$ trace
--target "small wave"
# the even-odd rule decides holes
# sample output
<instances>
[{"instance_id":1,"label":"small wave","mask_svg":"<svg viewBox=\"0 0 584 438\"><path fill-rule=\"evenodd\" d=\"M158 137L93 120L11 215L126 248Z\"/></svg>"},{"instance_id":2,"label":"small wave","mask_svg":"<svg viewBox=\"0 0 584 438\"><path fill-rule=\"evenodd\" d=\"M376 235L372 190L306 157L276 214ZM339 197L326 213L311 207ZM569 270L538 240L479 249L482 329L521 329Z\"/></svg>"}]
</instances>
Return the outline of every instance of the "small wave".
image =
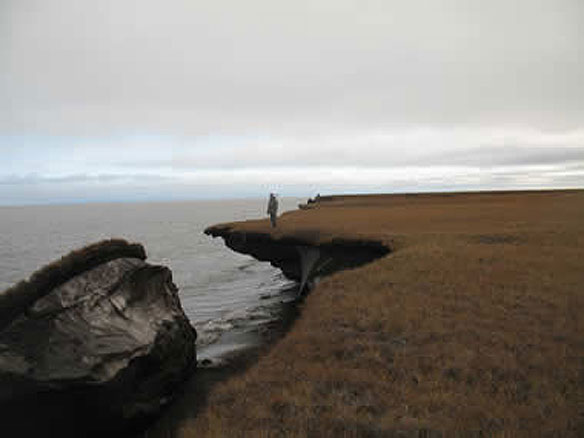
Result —
<instances>
[{"instance_id":1,"label":"small wave","mask_svg":"<svg viewBox=\"0 0 584 438\"><path fill-rule=\"evenodd\" d=\"M246 331L253 330L274 320L277 316L277 310L282 303L292 301L295 295L289 293L293 288L284 289L280 288L278 293L267 293L262 300L261 295L257 294L253 305L249 305L245 307L235 308L231 307L231 310L220 312L220 315L206 320L195 322L195 326L199 335L197 345L201 347L206 347L216 344L221 344L223 337L235 331ZM224 351L221 348L217 351ZM225 301L221 304L225 305Z\"/></svg>"},{"instance_id":2,"label":"small wave","mask_svg":"<svg viewBox=\"0 0 584 438\"><path fill-rule=\"evenodd\" d=\"M253 267L259 262L253 260L248 262L247 262L237 267L238 270L241 271L246 271Z\"/></svg>"}]
</instances>

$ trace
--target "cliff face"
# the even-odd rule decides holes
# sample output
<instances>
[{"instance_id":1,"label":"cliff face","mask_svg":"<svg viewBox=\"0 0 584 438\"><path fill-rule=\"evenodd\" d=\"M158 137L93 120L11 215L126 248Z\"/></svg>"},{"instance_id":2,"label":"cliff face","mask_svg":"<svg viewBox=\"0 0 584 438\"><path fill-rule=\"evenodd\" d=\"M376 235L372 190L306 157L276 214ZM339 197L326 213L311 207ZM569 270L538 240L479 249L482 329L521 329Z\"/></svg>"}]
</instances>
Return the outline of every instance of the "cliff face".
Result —
<instances>
[{"instance_id":1,"label":"cliff face","mask_svg":"<svg viewBox=\"0 0 584 438\"><path fill-rule=\"evenodd\" d=\"M318 231L304 231L299 233L277 236L264 232L239 230L230 225L217 225L206 229L205 234L215 237L222 237L228 247L237 252L250 255L258 260L270 262L272 266L279 268L286 277L299 282L301 292L307 283L316 277L327 275L339 270L356 267L368 263L389 253L390 249L381 241L338 238L322 239Z\"/></svg>"},{"instance_id":2,"label":"cliff face","mask_svg":"<svg viewBox=\"0 0 584 438\"><path fill-rule=\"evenodd\" d=\"M169 268L146 263L144 249L139 245L130 245L123 241L106 241L71 254L39 271L26 281L0 294L3 324L0 328L0 416L11 414L1 422L14 436L30 434L38 429L55 427L59 431L65 425L71 426L71 434L80 425L96 430L124 427L127 422L155 413L172 395L178 384L185 379L195 362L195 332L184 313Z\"/></svg>"}]
</instances>

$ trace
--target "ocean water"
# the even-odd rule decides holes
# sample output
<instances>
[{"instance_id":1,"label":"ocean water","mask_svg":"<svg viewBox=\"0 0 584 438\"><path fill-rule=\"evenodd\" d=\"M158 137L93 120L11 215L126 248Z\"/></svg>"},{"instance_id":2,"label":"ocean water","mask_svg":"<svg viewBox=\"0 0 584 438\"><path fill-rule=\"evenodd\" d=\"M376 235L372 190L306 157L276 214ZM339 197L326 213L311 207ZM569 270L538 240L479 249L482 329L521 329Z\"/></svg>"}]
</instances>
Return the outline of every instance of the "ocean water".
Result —
<instances>
[{"instance_id":1,"label":"ocean water","mask_svg":"<svg viewBox=\"0 0 584 438\"><path fill-rule=\"evenodd\" d=\"M198 333L197 349L199 358L215 358L244 346L240 334L257 326L268 322L275 317L275 307L294 298L295 291L293 283L283 277L278 269L245 255L237 254L226 247L221 238L214 239L202 233L206 227L217 223L265 217L267 199L247 199L245 200L141 203L84 204L69 205L0 207L0 291L27 277L37 269L74 249L102 239L116 237L143 244L146 249L149 263L165 265L171 269L184 310ZM295 209L300 200L293 198L283 198L280 203L280 212Z\"/></svg>"}]
</instances>

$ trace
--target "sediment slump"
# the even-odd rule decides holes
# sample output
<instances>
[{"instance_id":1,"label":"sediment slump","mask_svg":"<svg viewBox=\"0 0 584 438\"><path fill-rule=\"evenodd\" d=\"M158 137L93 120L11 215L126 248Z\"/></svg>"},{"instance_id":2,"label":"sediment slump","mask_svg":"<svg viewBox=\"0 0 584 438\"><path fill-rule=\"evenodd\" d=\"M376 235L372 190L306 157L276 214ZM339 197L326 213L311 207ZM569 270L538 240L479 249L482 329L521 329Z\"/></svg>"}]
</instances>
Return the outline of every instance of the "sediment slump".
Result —
<instances>
[{"instance_id":1,"label":"sediment slump","mask_svg":"<svg viewBox=\"0 0 584 438\"><path fill-rule=\"evenodd\" d=\"M36 436L49 430L56 435L86 436L105 431L117 433L155 413L172 398L179 386L190 374L196 361L195 341L196 333L183 311L170 269L147 263L144 247L121 240L109 240L94 244L73 252L34 273L30 279L0 293L0 417L3 430L10 436Z\"/></svg>"},{"instance_id":2,"label":"sediment slump","mask_svg":"<svg viewBox=\"0 0 584 438\"><path fill-rule=\"evenodd\" d=\"M299 282L301 291L314 278L324 276L340 270L360 266L390 253L390 248L382 242L373 240L338 238L322 239L318 230L306 230L288 235L274 235L267 233L251 231L237 230L229 225L216 225L206 229L205 234L215 237L222 237L228 247L237 252L250 255L258 260L270 262L272 266L279 268L286 277Z\"/></svg>"}]
</instances>

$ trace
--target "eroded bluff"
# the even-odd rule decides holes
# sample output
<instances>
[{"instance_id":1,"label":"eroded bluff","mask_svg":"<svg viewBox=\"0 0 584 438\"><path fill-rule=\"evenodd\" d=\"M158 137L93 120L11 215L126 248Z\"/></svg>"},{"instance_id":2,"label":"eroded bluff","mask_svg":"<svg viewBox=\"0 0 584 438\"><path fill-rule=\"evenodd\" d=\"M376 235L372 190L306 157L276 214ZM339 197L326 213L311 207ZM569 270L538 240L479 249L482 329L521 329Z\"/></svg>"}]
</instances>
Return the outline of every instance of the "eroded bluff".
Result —
<instances>
[{"instance_id":1,"label":"eroded bluff","mask_svg":"<svg viewBox=\"0 0 584 438\"><path fill-rule=\"evenodd\" d=\"M261 261L269 261L271 265L280 269L286 277L300 283L300 292L315 278L327 275L340 270L360 266L384 256L390 252L389 247L382 242L372 240L339 238L321 239L319 230L298 232L293 235L273 236L269 233L254 232L239 230L230 224L211 226L205 230L205 234L215 237L222 237L228 247L237 252L250 255Z\"/></svg>"},{"instance_id":2,"label":"eroded bluff","mask_svg":"<svg viewBox=\"0 0 584 438\"><path fill-rule=\"evenodd\" d=\"M170 270L166 267L151 265L145 262L146 255L142 246L119 240L111 240L92 245L69 255L35 273L30 279L0 293L0 417L4 417L2 428L22 435L37 429L65 432L78 430L80 424L88 431L121 428L155 412L168 401L177 387L189 374L196 361L195 345L196 335L181 306Z\"/></svg>"}]
</instances>

